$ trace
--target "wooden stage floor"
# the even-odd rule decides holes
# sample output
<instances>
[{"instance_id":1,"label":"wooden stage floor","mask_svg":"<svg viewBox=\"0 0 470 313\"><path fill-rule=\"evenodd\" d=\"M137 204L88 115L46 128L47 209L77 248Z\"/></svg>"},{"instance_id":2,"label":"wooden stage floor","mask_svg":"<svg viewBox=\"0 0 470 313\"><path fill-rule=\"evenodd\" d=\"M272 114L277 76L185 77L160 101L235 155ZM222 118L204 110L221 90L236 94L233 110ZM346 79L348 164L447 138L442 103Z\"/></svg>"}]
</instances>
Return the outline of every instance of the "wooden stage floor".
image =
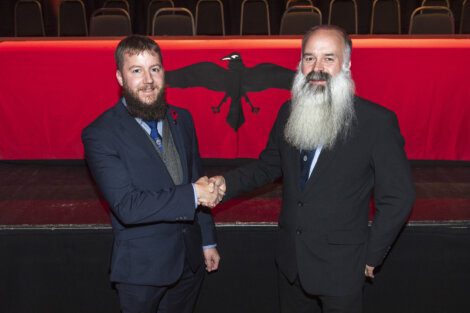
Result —
<instances>
[{"instance_id":1,"label":"wooden stage floor","mask_svg":"<svg viewBox=\"0 0 470 313\"><path fill-rule=\"evenodd\" d=\"M90 227L96 226L109 227L110 222L108 209L89 173L84 161L0 161L0 228L23 227ZM411 224L470 224L470 164L466 162L420 162L414 161L412 165L417 197L409 222ZM281 182L275 182L244 196L219 205L213 212L217 225L269 225L276 224L281 202ZM233 162L205 162L206 175L219 174L234 166Z\"/></svg>"}]
</instances>

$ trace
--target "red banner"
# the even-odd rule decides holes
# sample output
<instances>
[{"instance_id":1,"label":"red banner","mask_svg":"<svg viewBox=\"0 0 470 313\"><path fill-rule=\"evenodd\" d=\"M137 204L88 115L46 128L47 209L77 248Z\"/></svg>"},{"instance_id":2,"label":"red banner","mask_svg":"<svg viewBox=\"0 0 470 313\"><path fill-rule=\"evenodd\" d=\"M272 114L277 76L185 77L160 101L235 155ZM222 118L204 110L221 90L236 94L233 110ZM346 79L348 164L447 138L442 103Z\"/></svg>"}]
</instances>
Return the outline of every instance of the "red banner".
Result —
<instances>
[{"instance_id":1,"label":"red banner","mask_svg":"<svg viewBox=\"0 0 470 313\"><path fill-rule=\"evenodd\" d=\"M0 87L0 159L83 159L83 149L79 135L84 127L118 100L120 91L115 78L115 66L113 55L117 40L83 40L69 41L40 40L36 41L0 41L0 67L2 71L2 83ZM448 160L470 160L470 99L466 79L470 70L470 39L417 39L397 37L393 39L357 38L353 40L352 70L359 95L386 106L397 113L406 143L406 150L410 159ZM289 91L278 85L271 86L243 82L244 89L237 93L230 92L205 85L181 86L168 86L167 98L170 103L190 110L194 118L202 157L208 158L255 158L263 148L279 107L289 98ZM269 79L258 75L254 69L265 63L295 71L300 57L300 38L276 39L257 38L239 39L163 39L158 41L162 48L164 64L167 74L205 61L220 69L216 73L230 73L229 62L221 59L236 52L242 60L243 66L250 74L243 76L245 80L255 77L264 83ZM226 121L231 107L242 110L244 121L235 128ZM283 77L282 72L267 72L274 77ZM227 95L218 113L214 110ZM220 77L212 73L210 78Z\"/></svg>"}]
</instances>

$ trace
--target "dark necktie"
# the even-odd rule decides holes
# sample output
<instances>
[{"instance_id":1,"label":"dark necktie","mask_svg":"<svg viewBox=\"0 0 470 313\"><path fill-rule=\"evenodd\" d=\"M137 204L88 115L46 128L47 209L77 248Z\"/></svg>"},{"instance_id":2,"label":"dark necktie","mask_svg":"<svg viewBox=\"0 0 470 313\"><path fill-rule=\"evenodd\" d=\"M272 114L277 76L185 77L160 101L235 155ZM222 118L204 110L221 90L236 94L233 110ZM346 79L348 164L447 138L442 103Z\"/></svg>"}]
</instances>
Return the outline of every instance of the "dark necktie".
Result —
<instances>
[{"instance_id":1,"label":"dark necktie","mask_svg":"<svg viewBox=\"0 0 470 313\"><path fill-rule=\"evenodd\" d=\"M163 153L163 145L162 138L159 133L157 127L157 121L144 121L150 128L151 129L150 136L155 142L157 147L161 153L162 151Z\"/></svg>"},{"instance_id":2,"label":"dark necktie","mask_svg":"<svg viewBox=\"0 0 470 313\"><path fill-rule=\"evenodd\" d=\"M300 173L299 182L301 190L304 190L307 180L308 182L311 164L315 154L316 149L309 151L301 151L300 158Z\"/></svg>"}]
</instances>

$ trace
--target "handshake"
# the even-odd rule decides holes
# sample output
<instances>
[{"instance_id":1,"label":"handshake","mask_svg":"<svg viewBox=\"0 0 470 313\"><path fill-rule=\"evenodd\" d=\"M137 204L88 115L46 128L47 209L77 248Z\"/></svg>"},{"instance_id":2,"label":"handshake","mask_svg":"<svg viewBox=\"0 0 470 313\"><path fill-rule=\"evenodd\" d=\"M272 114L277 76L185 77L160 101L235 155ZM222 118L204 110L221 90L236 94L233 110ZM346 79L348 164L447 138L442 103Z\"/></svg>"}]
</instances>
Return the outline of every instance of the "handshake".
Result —
<instances>
[{"instance_id":1,"label":"handshake","mask_svg":"<svg viewBox=\"0 0 470 313\"><path fill-rule=\"evenodd\" d=\"M199 178L194 184L195 189L196 189L198 205L203 205L210 208L214 207L221 201L225 194L226 188L225 181L224 177L220 176L216 176L209 178L206 176Z\"/></svg>"}]
</instances>

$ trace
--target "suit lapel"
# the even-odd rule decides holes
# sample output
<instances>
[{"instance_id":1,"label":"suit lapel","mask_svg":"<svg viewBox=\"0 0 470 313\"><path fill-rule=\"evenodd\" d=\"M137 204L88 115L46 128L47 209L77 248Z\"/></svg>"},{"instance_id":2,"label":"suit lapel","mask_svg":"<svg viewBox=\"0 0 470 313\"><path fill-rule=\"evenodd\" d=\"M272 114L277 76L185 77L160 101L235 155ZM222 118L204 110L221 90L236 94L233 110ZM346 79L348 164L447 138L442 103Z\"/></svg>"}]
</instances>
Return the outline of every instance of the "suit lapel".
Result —
<instances>
[{"instance_id":1,"label":"suit lapel","mask_svg":"<svg viewBox=\"0 0 470 313\"><path fill-rule=\"evenodd\" d=\"M300 189L299 183L297 183L299 191L302 193L310 192L315 184L320 180L323 175L329 171L329 167L332 162L336 156L335 147L333 150L329 150L323 149L322 150L315 166L311 174L311 175L306 184L304 190ZM300 161L296 163L298 164L296 171L297 171L295 177L300 177ZM297 150L296 157L299 161L300 159L300 152L301 151Z\"/></svg>"},{"instance_id":2,"label":"suit lapel","mask_svg":"<svg viewBox=\"0 0 470 313\"><path fill-rule=\"evenodd\" d=\"M309 187L315 184L318 180L324 173L328 171L329 166L336 156L335 149L331 150L322 149L322 150L315 166L310 177L307 182L303 190L300 189L299 181L301 173L300 172L300 165L301 151L284 141L287 148L287 157L291 160L297 160L293 162L288 162L289 166L293 165L293 177L297 177L296 182L297 188L301 194L313 187Z\"/></svg>"},{"instance_id":3,"label":"suit lapel","mask_svg":"<svg viewBox=\"0 0 470 313\"><path fill-rule=\"evenodd\" d=\"M307 182L305 190L309 188L310 185L314 185L323 174L328 171L328 168L331 163L335 157L336 155L334 148L332 149L334 150L330 150L322 149L322 150L316 164L308 181Z\"/></svg>"},{"instance_id":4,"label":"suit lapel","mask_svg":"<svg viewBox=\"0 0 470 313\"><path fill-rule=\"evenodd\" d=\"M142 128L128 112L121 100L116 106L117 114L119 118L123 132L124 132L129 136L132 143L136 146L143 150L151 157L155 158L156 162L160 162L162 167L166 169L166 167L162 159L146 135L144 130ZM179 154L183 173L183 182L188 182L188 171L187 156L184 141L181 132L181 126L171 117L169 111L166 116L173 139L174 143ZM170 177L168 170L167 172L168 176ZM172 110L171 107L168 111Z\"/></svg>"},{"instance_id":5,"label":"suit lapel","mask_svg":"<svg viewBox=\"0 0 470 313\"><path fill-rule=\"evenodd\" d=\"M165 164L147 136L142 128L128 112L121 100L117 105L116 108L122 132L130 139L126 140L130 143L129 144L149 155L149 157L156 159L156 162L159 162L161 167L166 168ZM170 177L169 173L167 171L168 177Z\"/></svg>"},{"instance_id":6,"label":"suit lapel","mask_svg":"<svg viewBox=\"0 0 470 313\"><path fill-rule=\"evenodd\" d=\"M296 182L297 188L300 192L299 180L300 174L300 150L299 150L288 143L286 142L288 141L283 140L284 146L285 146L287 150L286 154L286 158L291 161L288 162L287 161L287 166L292 167L291 171L292 171L293 175L291 176L296 178ZM296 160L298 161L293 161L291 160Z\"/></svg>"},{"instance_id":7,"label":"suit lapel","mask_svg":"<svg viewBox=\"0 0 470 313\"><path fill-rule=\"evenodd\" d=\"M320 154L319 158L316 165L313 170L312 174L306 185L305 190L316 183L322 176L330 170L335 170L333 169L329 169L332 162L338 154L345 154L349 148L351 144L352 138L348 138L345 142L344 139L338 139L336 143L333 148L329 150L323 149ZM357 113L356 104L358 99L356 96L354 99L355 106L355 110Z\"/></svg>"}]
</instances>

